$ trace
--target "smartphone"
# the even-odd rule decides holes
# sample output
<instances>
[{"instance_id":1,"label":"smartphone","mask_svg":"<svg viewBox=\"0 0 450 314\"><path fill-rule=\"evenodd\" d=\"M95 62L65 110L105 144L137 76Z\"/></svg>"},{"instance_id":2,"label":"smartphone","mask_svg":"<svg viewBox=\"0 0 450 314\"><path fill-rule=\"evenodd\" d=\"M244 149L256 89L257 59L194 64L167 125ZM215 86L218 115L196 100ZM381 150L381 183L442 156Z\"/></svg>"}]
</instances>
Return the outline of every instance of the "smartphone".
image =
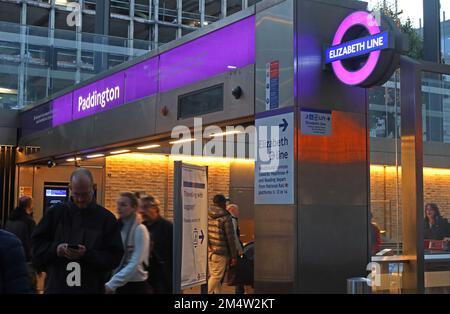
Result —
<instances>
[{"instance_id":1,"label":"smartphone","mask_svg":"<svg viewBox=\"0 0 450 314\"><path fill-rule=\"evenodd\" d=\"M70 245L69 243L68 248L74 250L79 250L79 246L77 245Z\"/></svg>"}]
</instances>

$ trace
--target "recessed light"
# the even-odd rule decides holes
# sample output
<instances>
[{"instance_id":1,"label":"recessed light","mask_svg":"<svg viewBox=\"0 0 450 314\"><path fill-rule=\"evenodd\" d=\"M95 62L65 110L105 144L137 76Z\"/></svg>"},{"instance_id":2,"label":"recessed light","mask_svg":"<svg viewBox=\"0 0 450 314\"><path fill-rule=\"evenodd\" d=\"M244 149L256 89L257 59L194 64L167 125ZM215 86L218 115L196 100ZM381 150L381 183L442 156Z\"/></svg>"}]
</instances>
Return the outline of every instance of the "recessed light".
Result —
<instances>
[{"instance_id":1,"label":"recessed light","mask_svg":"<svg viewBox=\"0 0 450 314\"><path fill-rule=\"evenodd\" d=\"M101 157L104 157L104 154L94 154L92 155L88 155L87 158L89 159Z\"/></svg>"},{"instance_id":2,"label":"recessed light","mask_svg":"<svg viewBox=\"0 0 450 314\"><path fill-rule=\"evenodd\" d=\"M78 158L75 159L75 158L66 159L67 162L72 162L76 160L76 161L80 161L83 159L81 158L78 157Z\"/></svg>"},{"instance_id":3,"label":"recessed light","mask_svg":"<svg viewBox=\"0 0 450 314\"><path fill-rule=\"evenodd\" d=\"M229 131L217 133L210 134L209 137L220 137L228 135L237 134L241 133L241 131L237 130L233 130L235 131Z\"/></svg>"},{"instance_id":4,"label":"recessed light","mask_svg":"<svg viewBox=\"0 0 450 314\"><path fill-rule=\"evenodd\" d=\"M126 149L125 150L121 150L115 151L110 152L110 154L121 154L130 152L130 150Z\"/></svg>"},{"instance_id":5,"label":"recessed light","mask_svg":"<svg viewBox=\"0 0 450 314\"><path fill-rule=\"evenodd\" d=\"M178 144L190 142L196 141L196 139L194 138L191 138L187 139L182 139L174 141L168 142L171 144Z\"/></svg>"},{"instance_id":6,"label":"recessed light","mask_svg":"<svg viewBox=\"0 0 450 314\"><path fill-rule=\"evenodd\" d=\"M138 150L144 150L154 148L160 147L162 145L156 144L151 144L153 145L149 145L137 147Z\"/></svg>"}]
</instances>

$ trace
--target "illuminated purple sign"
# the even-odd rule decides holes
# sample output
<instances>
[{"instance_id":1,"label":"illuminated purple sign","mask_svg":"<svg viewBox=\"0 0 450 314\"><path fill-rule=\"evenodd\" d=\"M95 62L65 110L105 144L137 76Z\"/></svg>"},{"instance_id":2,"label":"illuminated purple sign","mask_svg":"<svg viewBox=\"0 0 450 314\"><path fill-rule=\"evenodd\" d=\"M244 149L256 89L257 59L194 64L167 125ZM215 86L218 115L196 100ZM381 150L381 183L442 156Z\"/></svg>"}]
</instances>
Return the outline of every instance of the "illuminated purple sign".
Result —
<instances>
[{"instance_id":1,"label":"illuminated purple sign","mask_svg":"<svg viewBox=\"0 0 450 314\"><path fill-rule=\"evenodd\" d=\"M125 71L126 88L125 93L125 103L126 103L156 94L158 86L158 58L154 57L131 67Z\"/></svg>"},{"instance_id":2,"label":"illuminated purple sign","mask_svg":"<svg viewBox=\"0 0 450 314\"><path fill-rule=\"evenodd\" d=\"M52 101L52 116L53 114L52 123L52 127L58 126L71 121L72 119L72 104L73 92L57 98Z\"/></svg>"},{"instance_id":3,"label":"illuminated purple sign","mask_svg":"<svg viewBox=\"0 0 450 314\"><path fill-rule=\"evenodd\" d=\"M351 42L350 46L342 46L342 42L345 34L353 27L358 26L362 26L367 29L370 35L374 36L380 34L380 27L375 17L370 13L363 11L357 11L346 17L339 27L335 35L332 43L333 47L327 51L327 59L331 61L331 57L329 54L333 52L336 56L340 47L342 49L346 47L347 54L345 52L346 57L350 57L352 54L356 55L356 51L358 47L362 47L360 42L356 43ZM367 60L363 67L355 71L351 71L345 68L342 63L341 59L337 58L332 62L332 66L335 73L339 80L348 85L357 85L363 83L374 72L380 57L380 49L387 48L383 45L387 43L387 37L384 43L380 44L377 44L377 48L373 50L362 52L363 53L370 52ZM367 44L364 40L365 45L364 50L367 50Z\"/></svg>"},{"instance_id":4,"label":"illuminated purple sign","mask_svg":"<svg viewBox=\"0 0 450 314\"><path fill-rule=\"evenodd\" d=\"M21 115L23 135L53 127L128 103L150 96L194 83L222 73L253 64L255 60L255 20L254 15L217 30L172 49L100 80L77 89L50 102L26 112Z\"/></svg>"},{"instance_id":5,"label":"illuminated purple sign","mask_svg":"<svg viewBox=\"0 0 450 314\"><path fill-rule=\"evenodd\" d=\"M164 92L202 80L238 68L244 67L254 63L255 57L255 19L253 15L247 18L187 43L162 54L160 57L160 92Z\"/></svg>"},{"instance_id":6,"label":"illuminated purple sign","mask_svg":"<svg viewBox=\"0 0 450 314\"><path fill-rule=\"evenodd\" d=\"M83 87L73 92L73 100L72 104L73 120L88 116L105 110L108 110L114 107L122 105L124 102L124 72L122 71Z\"/></svg>"}]
</instances>

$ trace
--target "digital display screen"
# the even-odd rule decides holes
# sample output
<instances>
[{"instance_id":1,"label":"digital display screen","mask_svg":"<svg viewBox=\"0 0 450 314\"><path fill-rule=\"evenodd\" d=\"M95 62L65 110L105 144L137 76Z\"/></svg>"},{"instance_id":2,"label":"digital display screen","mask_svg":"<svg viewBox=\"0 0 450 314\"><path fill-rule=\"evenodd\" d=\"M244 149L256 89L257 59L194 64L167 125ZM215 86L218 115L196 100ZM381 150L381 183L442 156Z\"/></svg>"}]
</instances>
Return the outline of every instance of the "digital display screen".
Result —
<instances>
[{"instance_id":1,"label":"digital display screen","mask_svg":"<svg viewBox=\"0 0 450 314\"><path fill-rule=\"evenodd\" d=\"M46 196L49 197L57 197L66 198L68 193L66 189L60 189L50 188L46 188L45 193Z\"/></svg>"}]
</instances>

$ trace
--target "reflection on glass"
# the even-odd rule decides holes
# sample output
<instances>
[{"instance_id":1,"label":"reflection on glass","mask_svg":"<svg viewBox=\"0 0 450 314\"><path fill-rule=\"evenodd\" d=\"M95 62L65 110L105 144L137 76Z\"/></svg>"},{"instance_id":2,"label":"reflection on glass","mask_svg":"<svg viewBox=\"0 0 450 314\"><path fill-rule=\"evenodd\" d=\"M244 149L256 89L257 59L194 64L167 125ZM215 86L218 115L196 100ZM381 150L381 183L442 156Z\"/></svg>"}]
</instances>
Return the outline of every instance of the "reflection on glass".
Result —
<instances>
[{"instance_id":1,"label":"reflection on glass","mask_svg":"<svg viewBox=\"0 0 450 314\"><path fill-rule=\"evenodd\" d=\"M49 32L48 27L26 26L5 22L0 22L0 29L11 36L0 37L0 108L8 108L19 109L32 104L80 81L87 79L96 74L147 52L152 45L149 41L136 39L132 41L127 38L123 38L86 33L78 33L74 31L56 29L52 32L53 40L49 40ZM137 24L136 32L141 38L149 35L148 29ZM94 68L96 58L101 57L105 56L104 67ZM24 38L23 53L21 49L21 42ZM59 18L61 23L65 16Z\"/></svg>"},{"instance_id":2,"label":"reflection on glass","mask_svg":"<svg viewBox=\"0 0 450 314\"><path fill-rule=\"evenodd\" d=\"M423 110L423 118L424 140L424 150L423 187L424 199L423 224L424 266L425 289L426 293L450 293L450 254L448 242L450 238L450 226L448 222L450 215L450 195L449 191L450 179L450 76L432 73L423 73L422 78ZM435 156L440 155L442 162Z\"/></svg>"}]
</instances>

